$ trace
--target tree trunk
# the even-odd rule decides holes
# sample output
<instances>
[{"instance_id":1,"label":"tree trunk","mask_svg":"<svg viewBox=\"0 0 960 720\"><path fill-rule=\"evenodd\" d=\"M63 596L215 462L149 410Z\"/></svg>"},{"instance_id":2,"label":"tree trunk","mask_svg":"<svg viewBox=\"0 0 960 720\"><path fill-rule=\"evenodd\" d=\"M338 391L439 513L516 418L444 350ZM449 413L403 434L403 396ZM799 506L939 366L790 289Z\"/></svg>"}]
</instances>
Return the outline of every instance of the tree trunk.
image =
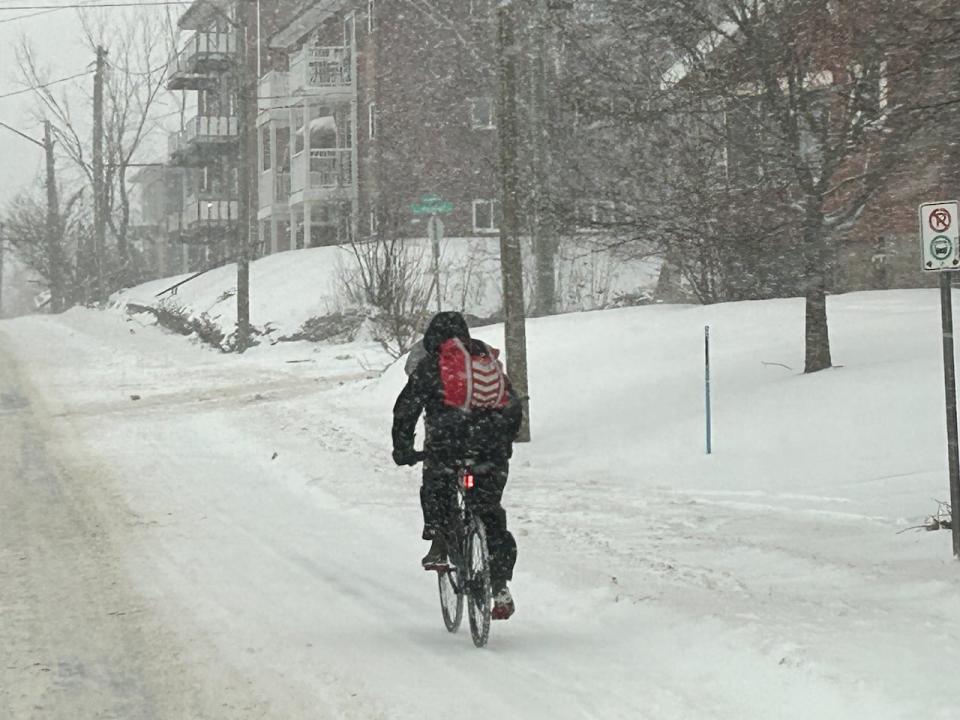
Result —
<instances>
[{"instance_id":1,"label":"tree trunk","mask_svg":"<svg viewBox=\"0 0 960 720\"><path fill-rule=\"evenodd\" d=\"M806 310L805 339L805 373L812 373L832 367L826 306L826 279L828 271L828 257L822 211L819 207L807 212L804 230L804 243L807 267L805 304Z\"/></svg>"},{"instance_id":2,"label":"tree trunk","mask_svg":"<svg viewBox=\"0 0 960 720\"><path fill-rule=\"evenodd\" d=\"M120 167L118 174L118 181L120 197L120 210L121 214L119 227L117 229L117 242L118 258L121 266L119 279L122 286L133 285L137 279L134 274L129 239L130 215L130 198L127 190L125 168Z\"/></svg>"},{"instance_id":3,"label":"tree trunk","mask_svg":"<svg viewBox=\"0 0 960 720\"><path fill-rule=\"evenodd\" d=\"M534 306L537 316L544 316L556 314L557 308L556 260L557 246L555 238L551 236L553 229L552 225L541 215L539 221L535 224L537 233L534 239L534 247L536 271L536 294Z\"/></svg>"},{"instance_id":4,"label":"tree trunk","mask_svg":"<svg viewBox=\"0 0 960 720\"><path fill-rule=\"evenodd\" d=\"M500 79L499 163L502 217L500 224L501 263L503 282L503 298L505 321L505 340L507 356L507 372L515 390L523 401L523 423L517 440L523 442L530 441L523 275L522 256L519 234L518 170L517 166L518 138L516 96L516 57L517 51L514 28L514 10L512 1L502 2L498 9L498 44Z\"/></svg>"}]
</instances>

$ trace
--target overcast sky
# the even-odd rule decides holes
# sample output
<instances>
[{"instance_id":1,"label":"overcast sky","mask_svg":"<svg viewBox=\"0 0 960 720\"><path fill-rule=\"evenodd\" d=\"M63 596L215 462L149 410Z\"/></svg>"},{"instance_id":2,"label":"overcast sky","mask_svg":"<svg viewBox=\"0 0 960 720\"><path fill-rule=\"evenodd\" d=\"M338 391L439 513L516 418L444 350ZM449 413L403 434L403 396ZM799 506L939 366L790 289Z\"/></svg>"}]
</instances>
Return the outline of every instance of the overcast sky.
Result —
<instances>
[{"instance_id":1,"label":"overcast sky","mask_svg":"<svg viewBox=\"0 0 960 720\"><path fill-rule=\"evenodd\" d=\"M64 10L24 19L7 21L29 13L23 10L13 11L2 10L4 4L28 5L53 4L67 0L36 2L30 1L12 3L8 0L0 0L0 96L23 88L16 61L16 49L23 35L33 44L53 80L81 72L92 62L80 38L80 22L75 10ZM3 161L0 165L0 204L4 204L20 189L35 180L43 169L43 150L5 129L0 128L0 146L3 150ZM37 107L30 93L18 96L0 99L0 120L38 139L42 139L42 127L31 111ZM83 79L92 83L92 77Z\"/></svg>"},{"instance_id":2,"label":"overcast sky","mask_svg":"<svg viewBox=\"0 0 960 720\"><path fill-rule=\"evenodd\" d=\"M72 0L0 0L0 96L23 89L16 60L16 49L23 36L31 42L49 78L53 80L77 74L93 67L95 58L83 40L80 19L75 9L58 10L30 18L11 20L31 13L24 10L5 10L4 6L72 4ZM43 171L43 150L0 126L0 147L3 159L0 163L0 207L6 204L17 192L35 182ZM36 101L29 93L13 97L0 98L0 121L40 140L42 136L42 126L36 115ZM92 92L93 75L57 86L57 93L70 92L78 105ZM136 10L110 10L111 13L125 13L144 12ZM142 161L152 161L159 158L138 158ZM89 133L89 125L82 132ZM61 167L67 163L61 160Z\"/></svg>"}]
</instances>

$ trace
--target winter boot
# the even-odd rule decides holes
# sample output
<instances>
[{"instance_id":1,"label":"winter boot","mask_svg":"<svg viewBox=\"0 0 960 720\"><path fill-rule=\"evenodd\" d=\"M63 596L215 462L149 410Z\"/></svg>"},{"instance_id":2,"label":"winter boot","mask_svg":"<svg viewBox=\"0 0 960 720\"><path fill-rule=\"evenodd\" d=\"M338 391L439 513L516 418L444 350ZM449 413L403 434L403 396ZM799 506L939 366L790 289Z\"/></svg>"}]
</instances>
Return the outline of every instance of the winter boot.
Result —
<instances>
[{"instance_id":1,"label":"winter boot","mask_svg":"<svg viewBox=\"0 0 960 720\"><path fill-rule=\"evenodd\" d=\"M514 613L516 608L513 598L505 582L502 586L494 590L493 597L493 606L491 616L492 620L508 620Z\"/></svg>"},{"instance_id":2,"label":"winter boot","mask_svg":"<svg viewBox=\"0 0 960 720\"><path fill-rule=\"evenodd\" d=\"M422 564L424 570L444 570L448 568L447 556L445 543L443 539L439 537L435 537L431 542L431 546L426 556L423 557Z\"/></svg>"}]
</instances>

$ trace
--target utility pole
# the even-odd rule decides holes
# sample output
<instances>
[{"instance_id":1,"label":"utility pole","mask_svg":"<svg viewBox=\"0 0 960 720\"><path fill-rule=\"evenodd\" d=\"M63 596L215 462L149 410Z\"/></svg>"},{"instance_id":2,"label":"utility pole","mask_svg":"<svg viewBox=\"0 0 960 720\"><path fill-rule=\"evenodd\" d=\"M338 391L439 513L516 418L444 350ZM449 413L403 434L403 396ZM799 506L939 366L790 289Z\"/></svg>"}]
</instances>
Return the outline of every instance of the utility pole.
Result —
<instances>
[{"instance_id":1,"label":"utility pole","mask_svg":"<svg viewBox=\"0 0 960 720\"><path fill-rule=\"evenodd\" d=\"M547 0L537 0L535 10L535 20L532 24L536 48L530 63L530 125L532 134L533 166L534 178L531 202L533 216L531 224L532 244L535 262L535 289L534 308L537 315L551 315L556 313L556 269L557 239L549 201L551 180L551 152L548 142L548 134L554 126L548 98L547 83L547 66L548 40L551 34L551 18Z\"/></svg>"},{"instance_id":2,"label":"utility pole","mask_svg":"<svg viewBox=\"0 0 960 720\"><path fill-rule=\"evenodd\" d=\"M4 225L1 221L0 224L0 319L3 319L3 290L4 268L5 236Z\"/></svg>"},{"instance_id":3,"label":"utility pole","mask_svg":"<svg viewBox=\"0 0 960 720\"><path fill-rule=\"evenodd\" d=\"M105 300L104 271L104 261L106 238L106 213L103 144L103 90L107 50L98 45L94 81L93 106L93 180L94 202L94 261L96 276L96 299L100 301Z\"/></svg>"},{"instance_id":4,"label":"utility pole","mask_svg":"<svg viewBox=\"0 0 960 720\"><path fill-rule=\"evenodd\" d=\"M257 105L257 78L253 77L259 61L259 48L250 18L251 14L251 0L239 0L237 17L239 49L239 60L237 70L238 125L239 139L238 174L239 214L237 232L237 348L242 353L251 346L249 269L252 243L258 232L257 213L257 159L258 155L256 123Z\"/></svg>"},{"instance_id":5,"label":"utility pole","mask_svg":"<svg viewBox=\"0 0 960 720\"><path fill-rule=\"evenodd\" d=\"M46 176L47 210L45 230L49 268L50 310L54 313L61 312L64 308L61 241L59 229L59 203L55 172L54 146L50 121L44 121L44 146L46 158Z\"/></svg>"},{"instance_id":6,"label":"utility pole","mask_svg":"<svg viewBox=\"0 0 960 720\"><path fill-rule=\"evenodd\" d=\"M499 163L501 207L500 242L505 324L505 343L507 355L507 372L516 391L523 400L523 423L517 440L528 443L530 434L522 253L519 234L518 163L518 148L516 59L518 52L515 35L515 13L513 0L504 0L497 9L498 25L499 103Z\"/></svg>"}]
</instances>

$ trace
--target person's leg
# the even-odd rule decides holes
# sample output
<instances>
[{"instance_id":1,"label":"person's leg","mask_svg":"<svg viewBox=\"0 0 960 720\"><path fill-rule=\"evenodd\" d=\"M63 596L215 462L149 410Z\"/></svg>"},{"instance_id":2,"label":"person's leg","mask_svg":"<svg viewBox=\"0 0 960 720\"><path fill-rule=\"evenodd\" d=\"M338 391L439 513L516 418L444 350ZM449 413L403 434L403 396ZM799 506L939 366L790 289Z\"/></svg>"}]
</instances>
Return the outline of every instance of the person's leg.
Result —
<instances>
[{"instance_id":1,"label":"person's leg","mask_svg":"<svg viewBox=\"0 0 960 720\"><path fill-rule=\"evenodd\" d=\"M420 492L421 504L424 520L423 539L431 541L431 547L421 564L427 569L436 569L436 567L446 563L447 548L444 533L453 503L454 486L450 481L448 469L425 462L423 472L423 480Z\"/></svg>"},{"instance_id":2,"label":"person's leg","mask_svg":"<svg viewBox=\"0 0 960 720\"><path fill-rule=\"evenodd\" d=\"M423 468L422 483L420 491L421 506L424 520L423 539L432 540L445 526L452 501L451 497L452 489L448 476L448 472L444 472L444 468L432 464L426 461Z\"/></svg>"},{"instance_id":3,"label":"person's leg","mask_svg":"<svg viewBox=\"0 0 960 720\"><path fill-rule=\"evenodd\" d=\"M502 506L501 502L508 475L508 465L505 463L490 473L477 478L477 486L471 495L471 509L482 521L486 529L488 549L490 554L491 582L495 593L502 589L512 578L517 556L517 547L515 539L508 530L506 512Z\"/></svg>"}]
</instances>

